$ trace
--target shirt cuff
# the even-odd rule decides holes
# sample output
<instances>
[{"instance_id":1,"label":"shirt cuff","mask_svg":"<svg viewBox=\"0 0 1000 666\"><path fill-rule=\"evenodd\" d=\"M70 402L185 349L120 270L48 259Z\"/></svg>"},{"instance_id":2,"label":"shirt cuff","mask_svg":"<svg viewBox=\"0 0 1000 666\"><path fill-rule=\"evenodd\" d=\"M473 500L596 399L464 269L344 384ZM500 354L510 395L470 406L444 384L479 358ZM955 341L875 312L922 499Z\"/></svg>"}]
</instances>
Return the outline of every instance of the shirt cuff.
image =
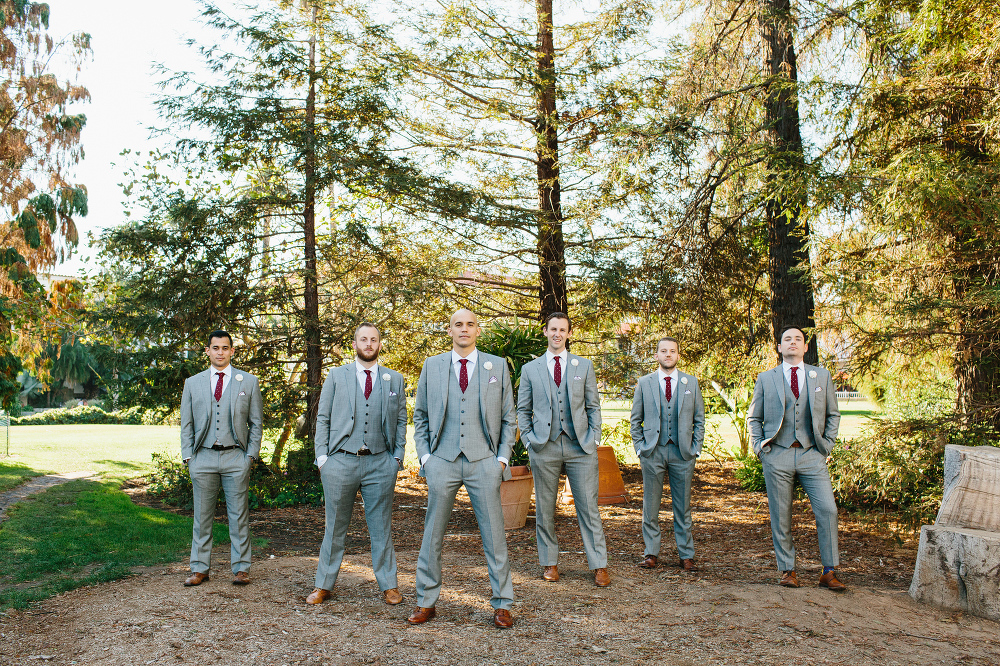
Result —
<instances>
[{"instance_id":1,"label":"shirt cuff","mask_svg":"<svg viewBox=\"0 0 1000 666\"><path fill-rule=\"evenodd\" d=\"M497 456L497 460L505 465L509 465L509 462L507 458Z\"/></svg>"},{"instance_id":2,"label":"shirt cuff","mask_svg":"<svg viewBox=\"0 0 1000 666\"><path fill-rule=\"evenodd\" d=\"M322 455L317 458L316 463L318 468L321 468L328 458L328 456L324 455Z\"/></svg>"},{"instance_id":3,"label":"shirt cuff","mask_svg":"<svg viewBox=\"0 0 1000 666\"><path fill-rule=\"evenodd\" d=\"M428 453L423 455L420 459L420 465L422 466L424 465L431 455L432 454Z\"/></svg>"}]
</instances>

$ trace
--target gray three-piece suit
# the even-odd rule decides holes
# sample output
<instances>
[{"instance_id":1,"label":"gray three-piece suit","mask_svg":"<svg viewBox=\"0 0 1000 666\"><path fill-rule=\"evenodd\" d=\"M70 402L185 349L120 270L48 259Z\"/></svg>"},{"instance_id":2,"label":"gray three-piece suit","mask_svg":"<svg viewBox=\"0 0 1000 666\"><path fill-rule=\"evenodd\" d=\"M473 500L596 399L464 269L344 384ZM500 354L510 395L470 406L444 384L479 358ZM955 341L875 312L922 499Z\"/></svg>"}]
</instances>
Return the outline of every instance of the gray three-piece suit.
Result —
<instances>
[{"instance_id":1,"label":"gray three-piece suit","mask_svg":"<svg viewBox=\"0 0 1000 666\"><path fill-rule=\"evenodd\" d=\"M186 379L180 408L182 459L187 460L193 488L194 513L190 571L206 574L210 568L212 544L212 528L220 485L225 493L231 544L231 566L234 573L249 570L251 555L249 528L248 489L251 457L259 458L262 435L262 399L257 377L231 367L231 375L219 400L215 400L213 388L217 371L212 368Z\"/></svg>"},{"instance_id":2,"label":"gray three-piece suit","mask_svg":"<svg viewBox=\"0 0 1000 666\"><path fill-rule=\"evenodd\" d=\"M343 559L347 533L356 497L360 490L370 537L372 565L376 580L383 592L397 587L397 566L391 531L392 506L399 465L405 454L407 416L404 379L402 374L375 364L371 369L372 389L367 399L358 377L359 363L353 362L330 370L323 386L318 407L315 450L324 490L326 516L325 533L319 556L315 587L326 590L333 590Z\"/></svg>"},{"instance_id":3,"label":"gray three-piece suit","mask_svg":"<svg viewBox=\"0 0 1000 666\"><path fill-rule=\"evenodd\" d=\"M528 451L534 483L536 514L536 538L539 561L542 566L557 566L559 549L555 531L555 512L560 474L564 467L572 492L583 544L590 569L607 568L607 551L604 531L598 507L598 470L597 449L601 433L600 403L593 362L566 352L565 359L560 361L561 381L558 387L549 368L549 354L547 353L523 365L520 377L517 411L521 437Z\"/></svg>"},{"instance_id":4,"label":"gray three-piece suit","mask_svg":"<svg viewBox=\"0 0 1000 666\"><path fill-rule=\"evenodd\" d=\"M457 492L464 484L478 522L492 590L491 606L495 609L510 609L513 601L513 590L500 495L500 482L510 476L509 468L504 468L496 458L510 459L514 439L515 419L510 375L505 359L476 351L476 362L468 364L468 387L462 393L452 360L453 351L426 359L422 369L416 392L414 419L415 446L428 487L428 506L415 579L417 606L427 608L435 606L440 594L442 579L442 546Z\"/></svg>"},{"instance_id":5,"label":"gray three-piece suit","mask_svg":"<svg viewBox=\"0 0 1000 666\"><path fill-rule=\"evenodd\" d=\"M694 543L692 535L691 488L696 459L701 451L705 430L704 402L697 379L692 375L677 371L676 380L672 382L671 399L666 400L666 386L657 371L640 378L636 386L630 418L631 437L638 456L643 477L643 535L645 555L659 556L661 541L659 514L662 499L664 475L668 477L671 495L675 541L680 559L694 559Z\"/></svg>"},{"instance_id":6,"label":"gray three-piece suit","mask_svg":"<svg viewBox=\"0 0 1000 666\"><path fill-rule=\"evenodd\" d=\"M783 364L758 375L747 419L753 449L762 462L767 491L774 547L778 569L784 571L795 570L795 549L791 534L791 520L794 483L797 476L810 501L817 522L817 535L823 566L832 567L839 565L837 534L837 508L825 459L833 449L839 428L840 416L835 390L830 373L823 368L803 364L802 371L798 373L799 397L795 397L785 376Z\"/></svg>"}]
</instances>

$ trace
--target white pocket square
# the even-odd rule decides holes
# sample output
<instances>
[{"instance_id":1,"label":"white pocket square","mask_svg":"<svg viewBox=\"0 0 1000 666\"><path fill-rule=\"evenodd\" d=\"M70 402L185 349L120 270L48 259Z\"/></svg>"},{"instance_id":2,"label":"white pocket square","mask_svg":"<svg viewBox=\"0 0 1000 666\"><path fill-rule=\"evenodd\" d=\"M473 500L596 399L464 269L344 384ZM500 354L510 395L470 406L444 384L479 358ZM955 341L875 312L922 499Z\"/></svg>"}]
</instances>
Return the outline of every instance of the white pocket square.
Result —
<instances>
[{"instance_id":1,"label":"white pocket square","mask_svg":"<svg viewBox=\"0 0 1000 666\"><path fill-rule=\"evenodd\" d=\"M395 396L398 394L395 392L390 391L389 394L390 397Z\"/></svg>"},{"instance_id":2,"label":"white pocket square","mask_svg":"<svg viewBox=\"0 0 1000 666\"><path fill-rule=\"evenodd\" d=\"M583 378L580 376L574 376L574 380L580 380Z\"/></svg>"},{"instance_id":3,"label":"white pocket square","mask_svg":"<svg viewBox=\"0 0 1000 666\"><path fill-rule=\"evenodd\" d=\"M496 377L495 376L491 376L488 383L490 384L495 383L498 381Z\"/></svg>"},{"instance_id":4,"label":"white pocket square","mask_svg":"<svg viewBox=\"0 0 1000 666\"><path fill-rule=\"evenodd\" d=\"M687 394L691 394L691 391L690 390L686 390L685 392L685 396Z\"/></svg>"},{"instance_id":5,"label":"white pocket square","mask_svg":"<svg viewBox=\"0 0 1000 666\"><path fill-rule=\"evenodd\" d=\"M822 391L822 387L816 387L815 390L815 392L819 392Z\"/></svg>"},{"instance_id":6,"label":"white pocket square","mask_svg":"<svg viewBox=\"0 0 1000 666\"><path fill-rule=\"evenodd\" d=\"M246 393L241 391L239 394L239 396L243 396L247 394Z\"/></svg>"}]
</instances>

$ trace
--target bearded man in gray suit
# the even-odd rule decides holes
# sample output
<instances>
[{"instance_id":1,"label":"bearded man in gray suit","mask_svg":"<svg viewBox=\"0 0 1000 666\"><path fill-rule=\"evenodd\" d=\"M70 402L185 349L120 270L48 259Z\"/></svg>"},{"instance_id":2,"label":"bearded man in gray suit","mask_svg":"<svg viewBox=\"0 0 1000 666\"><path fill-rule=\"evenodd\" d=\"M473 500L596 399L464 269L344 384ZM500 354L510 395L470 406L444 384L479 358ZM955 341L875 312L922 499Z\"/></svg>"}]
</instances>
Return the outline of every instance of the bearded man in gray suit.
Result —
<instances>
[{"instance_id":1,"label":"bearded man in gray suit","mask_svg":"<svg viewBox=\"0 0 1000 666\"><path fill-rule=\"evenodd\" d=\"M773 543L782 586L799 588L795 568L795 550L791 532L793 490L796 477L809 498L816 521L818 541L823 569L819 585L835 591L844 591L847 587L836 577L835 568L839 563L837 524L837 508L827 467L827 458L833 450L839 429L840 412L831 375L825 368L803 364L806 347L805 333L797 325L783 328L779 340L778 351L783 360L779 366L758 375L747 419L753 450L762 463L768 498Z\"/></svg>"},{"instance_id":2,"label":"bearded man in gray suit","mask_svg":"<svg viewBox=\"0 0 1000 666\"><path fill-rule=\"evenodd\" d=\"M395 484L405 453L407 415L404 378L401 374L377 364L381 348L381 333L373 323L364 322L357 327L352 344L357 357L355 361L331 370L324 383L319 401L315 442L316 463L320 470L324 491L326 515L325 533L319 558L315 587L305 602L318 605L331 596L343 559L347 533L356 497L360 489L371 542L372 568L386 603L394 605L404 600L398 589L396 557L391 534L391 518Z\"/></svg>"},{"instance_id":3,"label":"bearded man in gray suit","mask_svg":"<svg viewBox=\"0 0 1000 666\"><path fill-rule=\"evenodd\" d=\"M597 448L601 432L600 402L593 363L568 352L566 347L571 335L571 321L565 313L555 312L547 316L543 332L549 343L545 354L525 364L521 369L517 411L522 440L527 448L534 480L536 515L536 541L544 581L559 581L558 562L559 547L555 532L555 511L561 470L565 468L573 497L585 552L597 586L604 587L611 583L607 568L607 548L598 505L598 471Z\"/></svg>"},{"instance_id":4,"label":"bearded man in gray suit","mask_svg":"<svg viewBox=\"0 0 1000 666\"><path fill-rule=\"evenodd\" d=\"M510 373L506 361L494 355L478 352L476 342L481 330L476 315L467 309L461 309L452 315L448 329L453 345L452 351L429 358L424 363L417 386L414 415L415 447L428 487L428 505L415 579L416 583L417 607L407 620L412 624L421 624L433 618L441 587L443 540L459 488L464 485L469 495L479 526L492 589L493 622L499 628L509 628L514 624L510 611L513 600L513 590L500 495L500 482L511 475L507 466L514 441L515 419Z\"/></svg>"},{"instance_id":5,"label":"bearded man in gray suit","mask_svg":"<svg viewBox=\"0 0 1000 666\"><path fill-rule=\"evenodd\" d=\"M231 566L236 586L248 584L251 555L248 502L248 484L253 462L259 458L262 435L262 399L257 378L229 365L234 351L231 335L222 329L211 332L206 350L212 367L185 380L180 410L182 458L187 466L192 481L194 510L190 576L184 582L184 586L196 586L209 579L213 535L212 528L220 484L225 493L231 544Z\"/></svg>"},{"instance_id":6,"label":"bearded man in gray suit","mask_svg":"<svg viewBox=\"0 0 1000 666\"><path fill-rule=\"evenodd\" d=\"M630 420L631 434L643 476L643 520L644 558L638 566L648 569L657 568L661 541L659 514L662 497L664 475L668 476L671 494L674 532L680 565L686 571L696 571L690 504L692 481L696 460L701 451L705 431L704 402L697 378L676 369L679 356L678 340L669 336L658 340L656 355L659 367L656 371L640 378L636 386Z\"/></svg>"}]
</instances>

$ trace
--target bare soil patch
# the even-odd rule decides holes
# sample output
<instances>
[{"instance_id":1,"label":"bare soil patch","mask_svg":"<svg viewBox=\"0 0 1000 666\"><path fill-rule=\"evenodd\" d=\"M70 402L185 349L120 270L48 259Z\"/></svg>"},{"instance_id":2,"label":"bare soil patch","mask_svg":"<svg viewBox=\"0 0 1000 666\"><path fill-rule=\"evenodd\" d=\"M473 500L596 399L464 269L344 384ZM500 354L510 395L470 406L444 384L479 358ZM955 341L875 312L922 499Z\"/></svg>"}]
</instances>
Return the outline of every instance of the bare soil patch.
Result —
<instances>
[{"instance_id":1,"label":"bare soil patch","mask_svg":"<svg viewBox=\"0 0 1000 666\"><path fill-rule=\"evenodd\" d=\"M211 581L196 588L182 588L186 564L140 570L130 579L66 593L27 610L0 617L0 664L76 663L117 665L182 663L265 664L581 664L1000 664L997 623L918 605L906 595L916 551L916 540L893 535L869 520L841 514L842 577L851 590L840 595L815 587L820 572L814 526L807 500L796 502L796 540L802 589L778 588L764 495L741 491L726 468L700 461L693 493L696 551L702 570L692 576L671 565L649 573L635 566L641 555L641 479L638 469L623 470L632 501L627 505L602 508L614 581L608 589L595 588L584 557L572 506L560 508L561 582L540 581L532 519L524 529L507 532L515 583L514 629L502 632L490 626L489 587L476 522L466 496L460 495L445 548L445 584L436 619L418 628L404 622L414 604L413 579L426 505L424 481L413 474L401 475L395 502L394 532L404 604L392 608L382 603L371 570L361 504L356 505L344 566L332 600L316 608L303 602L312 585L324 521L321 507L252 512L252 533L269 541L255 552L251 586L232 587L226 546L216 549ZM661 562L676 562L669 525L669 503L660 516L667 528ZM135 501L146 502L140 489L133 489Z\"/></svg>"}]
</instances>

